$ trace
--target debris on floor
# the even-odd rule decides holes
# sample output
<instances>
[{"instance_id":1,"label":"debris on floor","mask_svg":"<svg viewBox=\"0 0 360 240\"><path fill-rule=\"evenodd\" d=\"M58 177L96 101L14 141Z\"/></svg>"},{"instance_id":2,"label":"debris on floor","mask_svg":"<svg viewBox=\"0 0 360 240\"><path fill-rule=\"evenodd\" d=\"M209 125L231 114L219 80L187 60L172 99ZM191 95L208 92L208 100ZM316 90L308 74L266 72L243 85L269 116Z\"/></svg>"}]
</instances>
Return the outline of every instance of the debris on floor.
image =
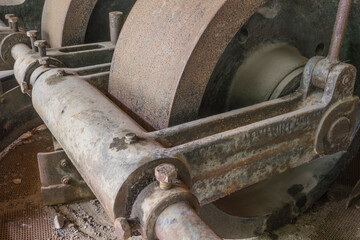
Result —
<instances>
[{"instance_id":1,"label":"debris on floor","mask_svg":"<svg viewBox=\"0 0 360 240\"><path fill-rule=\"evenodd\" d=\"M43 206L41 195L37 161L37 152L48 152L53 150L52 135L44 128L40 128L27 133L8 148L5 153L0 153L0 240L11 240L44 239L59 240L71 240L94 239L113 240L117 239L111 222L98 200L92 200L54 206ZM345 208L347 199L351 190L351 185L338 181L331 188L325 196L295 222L275 231L259 237L251 238L253 240L351 240L360 239L360 216L359 201L348 209ZM131 240L141 240L141 237L132 237Z\"/></svg>"}]
</instances>

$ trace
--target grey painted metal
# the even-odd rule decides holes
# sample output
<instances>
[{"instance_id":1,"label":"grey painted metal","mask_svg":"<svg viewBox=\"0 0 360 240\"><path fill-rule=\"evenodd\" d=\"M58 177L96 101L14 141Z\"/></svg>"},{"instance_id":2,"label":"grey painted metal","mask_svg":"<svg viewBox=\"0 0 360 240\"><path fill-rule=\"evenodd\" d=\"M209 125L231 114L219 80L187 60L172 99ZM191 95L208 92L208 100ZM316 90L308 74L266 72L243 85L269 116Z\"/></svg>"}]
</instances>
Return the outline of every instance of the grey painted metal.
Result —
<instances>
[{"instance_id":1,"label":"grey painted metal","mask_svg":"<svg viewBox=\"0 0 360 240\"><path fill-rule=\"evenodd\" d=\"M222 239L202 220L194 210L194 209L184 202L180 202L172 205L166 208L159 216L156 222L155 229L156 235L159 240L180 240L178 239L187 240L218 240Z\"/></svg>"}]
</instances>

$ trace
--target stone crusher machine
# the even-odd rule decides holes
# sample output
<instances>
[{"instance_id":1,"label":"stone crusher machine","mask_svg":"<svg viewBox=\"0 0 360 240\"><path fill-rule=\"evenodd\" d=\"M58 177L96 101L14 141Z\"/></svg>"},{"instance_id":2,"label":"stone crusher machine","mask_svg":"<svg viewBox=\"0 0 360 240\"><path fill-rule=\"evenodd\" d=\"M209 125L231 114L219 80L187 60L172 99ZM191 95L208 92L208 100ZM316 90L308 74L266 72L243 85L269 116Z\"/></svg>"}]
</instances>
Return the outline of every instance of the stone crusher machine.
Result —
<instances>
[{"instance_id":1,"label":"stone crusher machine","mask_svg":"<svg viewBox=\"0 0 360 240\"><path fill-rule=\"evenodd\" d=\"M1 1L0 51L1 57L0 151L22 133L44 122L54 137L54 151L38 155L43 198L46 204L58 204L96 196L113 222L119 239L126 239L135 234L140 234L146 239L214 239L247 237L257 235L285 224L309 208L326 190L329 185L358 149L357 119L358 107L356 68L360 63L360 3L349 0L196 0L140 0L136 1L74 0L22 0L16 1ZM123 13L114 11L123 8Z\"/></svg>"}]
</instances>

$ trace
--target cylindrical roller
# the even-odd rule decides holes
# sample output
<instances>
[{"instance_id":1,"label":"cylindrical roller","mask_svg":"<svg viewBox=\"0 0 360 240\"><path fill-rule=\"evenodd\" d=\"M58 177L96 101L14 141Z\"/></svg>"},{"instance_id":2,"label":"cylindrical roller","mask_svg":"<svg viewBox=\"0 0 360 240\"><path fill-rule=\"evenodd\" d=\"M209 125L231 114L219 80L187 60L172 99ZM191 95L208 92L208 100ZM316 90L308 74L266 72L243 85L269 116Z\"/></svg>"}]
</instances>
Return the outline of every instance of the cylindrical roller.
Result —
<instances>
[{"instance_id":1,"label":"cylindrical roller","mask_svg":"<svg viewBox=\"0 0 360 240\"><path fill-rule=\"evenodd\" d=\"M155 227L156 234L159 240L176 240L180 239L187 240L218 240L222 239L208 226L206 224L188 204L183 202L179 202L168 207L160 214L157 220Z\"/></svg>"}]
</instances>

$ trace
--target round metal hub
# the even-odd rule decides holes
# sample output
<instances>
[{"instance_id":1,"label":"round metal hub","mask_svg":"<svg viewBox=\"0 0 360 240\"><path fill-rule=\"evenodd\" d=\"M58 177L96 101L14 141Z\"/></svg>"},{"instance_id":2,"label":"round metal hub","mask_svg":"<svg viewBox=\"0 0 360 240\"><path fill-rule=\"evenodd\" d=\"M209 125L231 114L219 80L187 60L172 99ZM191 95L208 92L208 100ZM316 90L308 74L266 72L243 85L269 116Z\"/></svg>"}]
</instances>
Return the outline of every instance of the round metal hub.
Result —
<instances>
[{"instance_id":1,"label":"round metal hub","mask_svg":"<svg viewBox=\"0 0 360 240\"><path fill-rule=\"evenodd\" d=\"M307 58L303 57L296 48L285 43L278 42L276 43L268 43L261 46L251 54L238 69L233 78L228 92L227 109L230 110L251 105L284 96L297 89L300 85L300 81L305 63L307 62Z\"/></svg>"}]
</instances>

